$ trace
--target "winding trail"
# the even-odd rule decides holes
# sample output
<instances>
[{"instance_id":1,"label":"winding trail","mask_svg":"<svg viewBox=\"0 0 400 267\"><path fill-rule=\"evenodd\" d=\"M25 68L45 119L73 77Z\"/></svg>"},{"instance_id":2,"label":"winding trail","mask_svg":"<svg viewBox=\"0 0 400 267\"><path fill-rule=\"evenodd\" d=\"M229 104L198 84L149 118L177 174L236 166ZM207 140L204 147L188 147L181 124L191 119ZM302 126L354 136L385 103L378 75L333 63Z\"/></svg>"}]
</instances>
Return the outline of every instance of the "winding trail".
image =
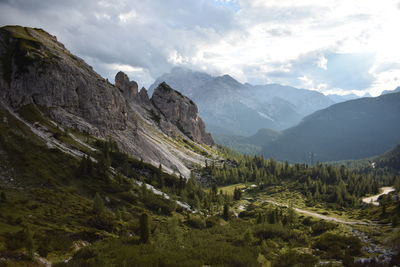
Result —
<instances>
[{"instance_id":1,"label":"winding trail","mask_svg":"<svg viewBox=\"0 0 400 267\"><path fill-rule=\"evenodd\" d=\"M379 202L377 201L380 196L387 194L396 190L392 187L381 187L380 189L381 193L371 196L363 198L362 199L363 202L368 204L372 204L378 206L379 206Z\"/></svg>"},{"instance_id":2,"label":"winding trail","mask_svg":"<svg viewBox=\"0 0 400 267\"><path fill-rule=\"evenodd\" d=\"M329 221L332 221L344 224L351 225L379 225L377 224L372 222L354 221L348 221L341 219L329 216L324 215L314 212L297 208L293 208L296 212L304 214L321 219ZM289 207L288 205L279 203L271 200L262 200L265 202L270 203L277 206L284 207Z\"/></svg>"},{"instance_id":3,"label":"winding trail","mask_svg":"<svg viewBox=\"0 0 400 267\"><path fill-rule=\"evenodd\" d=\"M359 221L349 221L329 216L324 215L314 212L298 208L293 208L296 212L300 213L317 218L329 221L333 221L339 223L350 225L370 225L375 226L379 225L379 224L371 222ZM375 205L379 205L379 202L377 202L378 198L383 195L387 194L395 190L393 187L381 187L380 189L380 193L375 195L363 198L362 197L362 202ZM270 203L277 206L284 207L288 207L288 205L276 202L272 200L264 200L258 199L261 201Z\"/></svg>"},{"instance_id":4,"label":"winding trail","mask_svg":"<svg viewBox=\"0 0 400 267\"><path fill-rule=\"evenodd\" d=\"M378 243L369 236L364 231L358 230L352 226L358 225L373 226L371 227L382 226L386 226L375 222L365 221L349 221L342 219L324 215L311 211L293 207L293 210L299 213L303 214L324 220L328 221L332 221L338 223L346 225L347 228L364 243L363 250L368 253L373 255L356 259L356 262L364 264L375 261L378 262L389 263L394 253L391 248L389 248ZM382 195L387 194L395 190L393 187L382 187L379 194L363 198L362 199L363 202L368 204L379 205L378 198ZM280 207L284 207L288 208L289 206L272 200L256 199L259 201L269 203ZM246 205L241 204L239 207L239 210L246 210Z\"/></svg>"}]
</instances>

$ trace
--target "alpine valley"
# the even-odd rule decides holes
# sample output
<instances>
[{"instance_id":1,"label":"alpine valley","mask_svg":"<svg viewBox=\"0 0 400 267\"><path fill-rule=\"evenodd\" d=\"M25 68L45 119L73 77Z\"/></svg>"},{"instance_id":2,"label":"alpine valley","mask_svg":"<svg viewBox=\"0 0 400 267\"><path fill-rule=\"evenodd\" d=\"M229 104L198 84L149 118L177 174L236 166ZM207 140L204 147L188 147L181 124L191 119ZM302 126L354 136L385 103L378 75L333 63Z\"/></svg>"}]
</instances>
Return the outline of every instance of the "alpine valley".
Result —
<instances>
[{"instance_id":1,"label":"alpine valley","mask_svg":"<svg viewBox=\"0 0 400 267\"><path fill-rule=\"evenodd\" d=\"M318 92L276 84L258 85L243 84L228 75L214 77L206 73L176 67L156 80L148 91L119 70L112 83L98 74L84 60L73 54L54 36L42 29L19 26L2 26L0 30L0 266L94 266L400 266L400 152L400 92L385 93L378 97L326 96Z\"/></svg>"}]
</instances>

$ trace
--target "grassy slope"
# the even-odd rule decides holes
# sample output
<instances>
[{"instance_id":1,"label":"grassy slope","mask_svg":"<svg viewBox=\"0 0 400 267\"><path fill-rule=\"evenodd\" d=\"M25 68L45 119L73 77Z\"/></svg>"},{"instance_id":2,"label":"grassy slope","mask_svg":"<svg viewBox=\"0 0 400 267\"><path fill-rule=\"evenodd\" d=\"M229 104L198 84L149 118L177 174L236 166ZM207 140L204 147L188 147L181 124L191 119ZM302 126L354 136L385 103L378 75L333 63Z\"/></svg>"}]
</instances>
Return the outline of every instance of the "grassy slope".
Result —
<instances>
[{"instance_id":1,"label":"grassy slope","mask_svg":"<svg viewBox=\"0 0 400 267\"><path fill-rule=\"evenodd\" d=\"M0 180L0 192L6 193L7 203L0 203L0 251L5 248L6 233L14 233L28 227L38 236L46 236L50 243L58 239L64 239L67 244L79 239L94 240L113 235L136 224L138 214L144 211L148 211L144 203L136 200L140 190L139 186L122 180L119 184L113 180L93 180L80 177L76 174L80 160L62 152L57 149L49 149L43 141L32 133L28 127L4 110L0 110L0 158L5 164L12 176ZM107 206L111 209L116 210L124 205L127 221L118 223L112 232L97 229L88 223L92 216L93 197L96 192L110 200ZM19 111L27 121L37 121L46 126L51 134L59 134L60 130L56 128L31 107L27 107ZM70 244L61 249L55 244L55 254L69 256ZM65 136L57 136L59 139L64 138L73 146L73 140ZM161 217L153 213L154 218Z\"/></svg>"}]
</instances>

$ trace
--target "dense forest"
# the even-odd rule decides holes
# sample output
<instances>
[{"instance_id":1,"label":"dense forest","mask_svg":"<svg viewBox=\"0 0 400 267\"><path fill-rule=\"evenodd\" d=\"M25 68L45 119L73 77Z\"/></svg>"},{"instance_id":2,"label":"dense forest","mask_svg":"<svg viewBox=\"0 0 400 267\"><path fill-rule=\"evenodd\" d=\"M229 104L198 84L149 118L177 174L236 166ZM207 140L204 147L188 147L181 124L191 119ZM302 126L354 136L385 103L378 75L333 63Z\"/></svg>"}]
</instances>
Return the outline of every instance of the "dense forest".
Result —
<instances>
[{"instance_id":1,"label":"dense forest","mask_svg":"<svg viewBox=\"0 0 400 267\"><path fill-rule=\"evenodd\" d=\"M261 156L242 156L227 149L224 149L225 154L228 158L233 156L234 160L228 160L216 164L213 162L205 165L207 166L202 170L202 176L208 176L216 185L224 185L251 182L256 184L260 188L276 185L283 184L301 192L311 201L324 201L330 203L334 203L340 206L356 206L360 204L360 197L370 194L376 194L379 188L385 185L399 184L400 176L396 173L380 169L373 171L371 167L369 173L365 169L359 170L351 170L344 167L345 166L336 167L320 163L314 165L281 163L271 159L265 159Z\"/></svg>"}]
</instances>

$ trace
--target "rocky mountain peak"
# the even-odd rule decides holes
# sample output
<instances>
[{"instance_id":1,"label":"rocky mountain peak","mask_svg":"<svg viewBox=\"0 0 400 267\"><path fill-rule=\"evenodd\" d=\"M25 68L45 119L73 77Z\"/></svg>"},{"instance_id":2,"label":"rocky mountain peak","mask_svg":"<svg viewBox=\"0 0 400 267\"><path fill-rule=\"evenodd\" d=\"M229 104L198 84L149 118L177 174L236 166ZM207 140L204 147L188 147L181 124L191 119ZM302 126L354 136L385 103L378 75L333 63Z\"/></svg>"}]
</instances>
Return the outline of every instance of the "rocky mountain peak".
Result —
<instances>
[{"instance_id":1,"label":"rocky mountain peak","mask_svg":"<svg viewBox=\"0 0 400 267\"><path fill-rule=\"evenodd\" d=\"M99 139L110 138L117 142L121 150L156 166L163 165L168 172L178 172L184 176L189 178L191 164L201 164L204 160L204 155L196 152L185 146L173 146L171 140L178 138L197 140L203 144L213 144L212 137L204 132L204 124L197 114L197 108L192 101L177 93L166 84L161 85L155 98L156 107L148 97L146 89L142 88L138 94L138 83L129 80L128 76L122 72L117 73L115 80L115 86L99 75L87 64L81 59L70 52L53 36L40 29L17 26L0 27L0 104L15 112L28 107L33 107L40 111L43 120L48 120L61 128L70 128ZM171 105L166 100L171 99L178 103ZM162 115L168 113L168 117ZM172 108L173 112L168 111Z\"/></svg>"},{"instance_id":2,"label":"rocky mountain peak","mask_svg":"<svg viewBox=\"0 0 400 267\"><path fill-rule=\"evenodd\" d=\"M126 99L131 99L136 95L138 94L138 85L134 80L130 81L129 78L124 72L120 71L116 74L115 79L115 86L122 92Z\"/></svg>"},{"instance_id":3,"label":"rocky mountain peak","mask_svg":"<svg viewBox=\"0 0 400 267\"><path fill-rule=\"evenodd\" d=\"M141 102L146 104L150 104L150 100L146 89L143 87L142 86L141 91L140 89L138 96L139 94L139 98Z\"/></svg>"},{"instance_id":4,"label":"rocky mountain peak","mask_svg":"<svg viewBox=\"0 0 400 267\"><path fill-rule=\"evenodd\" d=\"M177 91L173 89L166 83L162 82L154 91L151 100L155 107L159 109L162 114L170 121L174 123L183 133L196 142L210 145L215 144L210 134L206 132L204 123L198 115L198 109L195 103L191 100Z\"/></svg>"},{"instance_id":5,"label":"rocky mountain peak","mask_svg":"<svg viewBox=\"0 0 400 267\"><path fill-rule=\"evenodd\" d=\"M217 77L214 79L218 82L226 84L235 88L240 88L243 86L240 83L231 76L227 74L225 74L225 75Z\"/></svg>"}]
</instances>

